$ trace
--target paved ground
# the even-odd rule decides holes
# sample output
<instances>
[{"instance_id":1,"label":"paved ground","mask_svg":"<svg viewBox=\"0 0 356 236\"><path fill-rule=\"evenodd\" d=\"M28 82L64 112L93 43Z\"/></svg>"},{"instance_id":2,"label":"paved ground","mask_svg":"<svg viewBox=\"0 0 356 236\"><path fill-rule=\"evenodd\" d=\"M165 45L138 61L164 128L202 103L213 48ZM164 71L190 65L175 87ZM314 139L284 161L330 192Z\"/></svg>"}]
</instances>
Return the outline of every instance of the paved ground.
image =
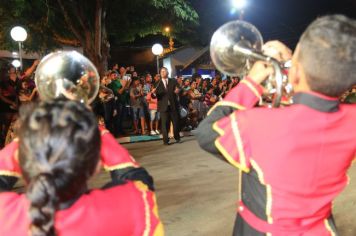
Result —
<instances>
[{"instance_id":1,"label":"paved ground","mask_svg":"<svg viewBox=\"0 0 356 236\"><path fill-rule=\"evenodd\" d=\"M124 145L139 162L143 166L147 168L155 180L160 216L165 226L166 235L171 236L220 236L231 235L235 213L235 206L237 190L237 171L229 165L211 156L200 149L193 137L183 138L184 143L167 146L163 146L160 141L154 141L141 143L127 144ZM350 171L350 175L351 183L346 189L338 198L334 205L334 216L341 236L356 236L356 226L355 222L356 214L356 165ZM99 176L95 177L91 182L91 187L99 187L108 181L109 177L107 173L102 172Z\"/></svg>"},{"instance_id":2,"label":"paved ground","mask_svg":"<svg viewBox=\"0 0 356 236\"><path fill-rule=\"evenodd\" d=\"M161 141L157 141L124 145L131 153L155 178L156 190L161 218L165 226L166 235L181 236L217 236L231 235L235 213L235 206L237 190L237 171L227 164L211 156L200 149L193 137L183 139L185 143L168 146L162 146ZM356 210L356 167L354 166L350 172L351 183L334 204L334 214L340 234L342 236L352 236L356 235L356 226L355 222ZM99 185L107 179L107 175L103 174L93 182L94 186Z\"/></svg>"}]
</instances>

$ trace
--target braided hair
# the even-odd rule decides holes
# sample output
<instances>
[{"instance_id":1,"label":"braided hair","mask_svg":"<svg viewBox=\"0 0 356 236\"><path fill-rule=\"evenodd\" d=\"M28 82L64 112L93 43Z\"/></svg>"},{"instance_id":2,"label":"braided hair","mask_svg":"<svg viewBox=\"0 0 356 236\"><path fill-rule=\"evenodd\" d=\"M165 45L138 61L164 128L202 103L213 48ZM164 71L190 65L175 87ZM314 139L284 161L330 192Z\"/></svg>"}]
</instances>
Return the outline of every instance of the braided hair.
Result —
<instances>
[{"instance_id":1,"label":"braided hair","mask_svg":"<svg viewBox=\"0 0 356 236\"><path fill-rule=\"evenodd\" d=\"M55 224L55 214L60 203L64 203L74 199L80 196L86 188L86 182L94 173L99 160L100 148L100 134L94 114L82 104L74 101L54 100L56 101L45 101L31 107L24 108L20 112L20 120L21 124L19 132L19 159L24 179L28 184L26 195L30 203L29 213L31 221L30 230L33 236L52 235L56 235L54 224Z\"/></svg>"}]
</instances>

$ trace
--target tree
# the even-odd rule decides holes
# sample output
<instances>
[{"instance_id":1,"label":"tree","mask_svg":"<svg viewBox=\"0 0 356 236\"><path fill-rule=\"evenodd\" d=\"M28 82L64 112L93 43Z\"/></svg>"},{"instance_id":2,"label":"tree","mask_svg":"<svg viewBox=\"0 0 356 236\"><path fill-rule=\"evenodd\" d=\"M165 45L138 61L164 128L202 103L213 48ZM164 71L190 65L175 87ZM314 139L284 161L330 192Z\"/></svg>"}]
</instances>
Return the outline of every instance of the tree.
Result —
<instances>
[{"instance_id":1,"label":"tree","mask_svg":"<svg viewBox=\"0 0 356 236\"><path fill-rule=\"evenodd\" d=\"M26 51L36 51L44 54L50 50L63 44L79 45L83 47L84 54L97 66L99 73L103 73L106 69L110 51L110 44L131 41L138 37L143 37L149 34L161 32L163 27L167 25L174 27L174 32L177 34L183 30L192 29L197 25L198 20L198 16L196 12L187 1L183 0L66 0L13 0L13 1L0 1L0 44L9 49L15 48L15 44L11 40L9 32L14 25L19 24L25 26L29 32L29 38L24 43Z\"/></svg>"}]
</instances>

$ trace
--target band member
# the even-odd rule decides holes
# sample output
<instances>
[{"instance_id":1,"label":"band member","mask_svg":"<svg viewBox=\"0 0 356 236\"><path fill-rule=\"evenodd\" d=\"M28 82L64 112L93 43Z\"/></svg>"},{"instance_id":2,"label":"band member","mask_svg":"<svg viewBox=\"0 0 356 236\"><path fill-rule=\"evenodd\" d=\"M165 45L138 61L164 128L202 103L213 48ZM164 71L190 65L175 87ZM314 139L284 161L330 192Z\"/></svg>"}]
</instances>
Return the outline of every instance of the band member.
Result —
<instances>
[{"instance_id":1,"label":"band member","mask_svg":"<svg viewBox=\"0 0 356 236\"><path fill-rule=\"evenodd\" d=\"M168 68L162 67L160 71L161 79L156 88L152 92L156 94L158 102L158 111L160 112L161 124L161 130L163 138L163 145L169 145L168 131L171 121L173 124L173 128L174 138L178 144L181 142L179 132L179 111L178 113L179 105L177 95L179 91L176 80L168 78Z\"/></svg>"},{"instance_id":2,"label":"band member","mask_svg":"<svg viewBox=\"0 0 356 236\"><path fill-rule=\"evenodd\" d=\"M139 180L143 182L152 190L154 190L154 186L153 179L145 169L139 165L126 149L120 145L109 131L104 128L100 127L101 139L101 149L100 154L102 159L102 163L105 170L110 172L112 178L124 182L127 180ZM20 168L19 169L19 164L15 157L18 146L18 139L15 139L3 149L0 152L0 188L10 190L16 183L19 176L16 174Z\"/></svg>"},{"instance_id":3,"label":"band member","mask_svg":"<svg viewBox=\"0 0 356 236\"><path fill-rule=\"evenodd\" d=\"M114 167L104 158L100 158L100 131L94 114L80 102L58 100L43 102L20 114L19 148L14 145L5 147L8 149L19 149L17 155L20 168L15 170L10 167L9 172L15 171L15 175L24 177L26 185L26 194L4 192L0 194L0 219L1 223L0 235L27 235L30 231L30 235L163 235L162 226L158 216L155 195L140 181L128 181L124 184L115 178L101 189L87 190L87 180L98 171L102 162L109 168ZM0 155L2 160L8 157Z\"/></svg>"},{"instance_id":4,"label":"band member","mask_svg":"<svg viewBox=\"0 0 356 236\"><path fill-rule=\"evenodd\" d=\"M134 159L125 148L120 145L109 131L104 128L100 128L101 134L101 154L103 165L106 171L110 171L111 177L123 182L127 180L140 180L146 184L151 190L154 190L153 179L144 168L140 167L138 163ZM18 162L15 158L15 151L17 150L18 142L16 140L9 144L10 148L5 148L0 153L0 155L7 157L5 158L1 158L0 163L0 187L4 189L11 189L17 180L16 170L19 170L19 166ZM70 61L70 56L66 65L70 65L69 67L62 70L65 76L72 79L73 81L77 81L76 75L82 75L77 71L84 67L80 64L76 64L80 60L75 60L75 63ZM39 71L35 72L40 75L43 71ZM47 62L45 60L40 65ZM56 55L61 56L58 52Z\"/></svg>"},{"instance_id":5,"label":"band member","mask_svg":"<svg viewBox=\"0 0 356 236\"><path fill-rule=\"evenodd\" d=\"M272 69L263 62L257 62L246 77L225 98L214 106L207 117L199 126L197 136L200 146L208 152L215 154L240 170L240 199L233 235L286 235L290 236L303 235L337 235L332 216L332 202L346 185L348 180L346 172L356 155L356 105L340 104L337 98L356 83L356 21L341 15L332 15L319 18L312 23L303 34L293 55L292 66L289 71L289 79L295 88L294 104L289 107L272 109L254 107L259 100L263 91L260 83L273 73ZM288 59L288 50L282 43L276 41L268 43Z\"/></svg>"}]
</instances>

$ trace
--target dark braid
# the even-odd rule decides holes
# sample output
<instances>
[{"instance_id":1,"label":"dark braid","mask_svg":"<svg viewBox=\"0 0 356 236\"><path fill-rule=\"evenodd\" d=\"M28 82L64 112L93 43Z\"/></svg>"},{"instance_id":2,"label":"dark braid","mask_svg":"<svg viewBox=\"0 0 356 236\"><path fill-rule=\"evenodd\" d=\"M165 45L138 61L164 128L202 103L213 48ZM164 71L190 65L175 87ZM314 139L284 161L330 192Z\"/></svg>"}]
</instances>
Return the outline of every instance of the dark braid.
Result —
<instances>
[{"instance_id":1,"label":"dark braid","mask_svg":"<svg viewBox=\"0 0 356 236\"><path fill-rule=\"evenodd\" d=\"M30 215L32 223L31 228L32 236L55 235L54 222L54 215L57 208L58 202L58 197L57 199L55 184L53 180L53 176L49 174L40 174L34 178L28 188L27 192L27 196L31 203L30 211Z\"/></svg>"},{"instance_id":2,"label":"dark braid","mask_svg":"<svg viewBox=\"0 0 356 236\"><path fill-rule=\"evenodd\" d=\"M80 196L86 187L86 182L90 176L92 176L99 160L100 144L100 136L95 117L84 105L74 101L70 101L56 100L58 101L42 102L35 106L27 107L28 112L20 111L21 126L19 133L20 144L19 151L19 158L24 178L29 184L27 191L27 197L31 203L30 207L31 229L32 235L38 236L43 235L55 235L55 230L54 226L55 218L55 213L60 203L68 201Z\"/></svg>"}]
</instances>

